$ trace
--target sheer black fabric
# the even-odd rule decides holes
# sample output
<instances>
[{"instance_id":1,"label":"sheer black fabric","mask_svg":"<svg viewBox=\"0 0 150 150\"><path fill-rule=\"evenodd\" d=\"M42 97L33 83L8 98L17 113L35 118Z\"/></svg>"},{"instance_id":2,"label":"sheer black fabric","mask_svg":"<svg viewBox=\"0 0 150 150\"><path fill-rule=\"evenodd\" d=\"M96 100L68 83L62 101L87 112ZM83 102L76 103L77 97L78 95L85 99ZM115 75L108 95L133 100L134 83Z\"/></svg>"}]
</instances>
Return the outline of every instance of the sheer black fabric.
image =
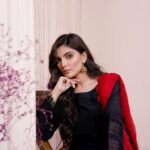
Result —
<instances>
[{"instance_id":1,"label":"sheer black fabric","mask_svg":"<svg viewBox=\"0 0 150 150\"><path fill-rule=\"evenodd\" d=\"M106 107L106 112L109 116L109 121L108 138L108 149L111 150L123 150L123 121L121 107L120 98L119 91L120 93L119 82L117 81L116 85L115 85L112 93L109 99L108 103Z\"/></svg>"}]
</instances>

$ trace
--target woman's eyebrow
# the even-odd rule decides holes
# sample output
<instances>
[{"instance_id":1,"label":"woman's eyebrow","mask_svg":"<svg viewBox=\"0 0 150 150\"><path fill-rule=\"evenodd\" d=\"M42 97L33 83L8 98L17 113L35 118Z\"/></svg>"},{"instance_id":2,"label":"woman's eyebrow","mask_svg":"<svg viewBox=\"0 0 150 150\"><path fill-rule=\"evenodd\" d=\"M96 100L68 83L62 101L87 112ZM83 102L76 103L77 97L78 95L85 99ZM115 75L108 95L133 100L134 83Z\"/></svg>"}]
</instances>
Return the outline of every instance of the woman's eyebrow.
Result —
<instances>
[{"instance_id":1,"label":"woman's eyebrow","mask_svg":"<svg viewBox=\"0 0 150 150\"><path fill-rule=\"evenodd\" d=\"M69 54L70 53L74 53L71 51L67 52L63 55L63 57ZM60 57L56 57L58 59L62 59Z\"/></svg>"}]
</instances>

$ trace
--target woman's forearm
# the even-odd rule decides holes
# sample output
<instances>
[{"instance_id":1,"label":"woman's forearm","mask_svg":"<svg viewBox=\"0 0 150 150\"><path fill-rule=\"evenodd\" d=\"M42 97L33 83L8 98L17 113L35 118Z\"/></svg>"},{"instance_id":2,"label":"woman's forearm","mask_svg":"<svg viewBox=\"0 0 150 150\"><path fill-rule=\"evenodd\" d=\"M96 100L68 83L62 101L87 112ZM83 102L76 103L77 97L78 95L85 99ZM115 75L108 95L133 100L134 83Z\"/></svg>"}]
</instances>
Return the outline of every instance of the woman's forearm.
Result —
<instances>
[{"instance_id":1,"label":"woman's forearm","mask_svg":"<svg viewBox=\"0 0 150 150\"><path fill-rule=\"evenodd\" d=\"M42 150L53 150L49 142L48 141L38 140L37 139L37 144L39 149Z\"/></svg>"}]
</instances>

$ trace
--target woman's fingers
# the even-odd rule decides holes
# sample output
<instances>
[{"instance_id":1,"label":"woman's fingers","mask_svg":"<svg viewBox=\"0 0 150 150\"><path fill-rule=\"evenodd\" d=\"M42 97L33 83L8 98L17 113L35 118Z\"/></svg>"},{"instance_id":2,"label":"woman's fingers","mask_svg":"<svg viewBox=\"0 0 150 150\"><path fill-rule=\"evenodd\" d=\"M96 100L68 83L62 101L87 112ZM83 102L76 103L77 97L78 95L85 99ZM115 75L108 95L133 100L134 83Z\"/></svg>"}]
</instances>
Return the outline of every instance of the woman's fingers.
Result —
<instances>
[{"instance_id":1,"label":"woman's fingers","mask_svg":"<svg viewBox=\"0 0 150 150\"><path fill-rule=\"evenodd\" d=\"M71 87L71 85L74 89L75 87L75 83L76 85L79 81L79 79L75 79L75 78L70 79L65 77L61 77L63 78L63 84L65 85L65 89L67 89Z\"/></svg>"},{"instance_id":2,"label":"woman's fingers","mask_svg":"<svg viewBox=\"0 0 150 150\"><path fill-rule=\"evenodd\" d=\"M72 79L67 78L63 76L61 77L60 78L57 84L57 90L58 88L61 92L61 93L65 91L72 86L74 89L75 87L75 86L79 81L79 79L72 78Z\"/></svg>"},{"instance_id":3,"label":"woman's fingers","mask_svg":"<svg viewBox=\"0 0 150 150\"><path fill-rule=\"evenodd\" d=\"M65 77L61 77L61 82L60 86L65 90L68 90L66 89L70 88L71 84L70 79L69 79Z\"/></svg>"},{"instance_id":4,"label":"woman's fingers","mask_svg":"<svg viewBox=\"0 0 150 150\"><path fill-rule=\"evenodd\" d=\"M73 88L75 88L75 86L79 81L79 79L71 79L71 81L70 81L72 85Z\"/></svg>"},{"instance_id":5,"label":"woman's fingers","mask_svg":"<svg viewBox=\"0 0 150 150\"><path fill-rule=\"evenodd\" d=\"M72 81L70 81L73 88L75 88L75 82L71 80Z\"/></svg>"}]
</instances>

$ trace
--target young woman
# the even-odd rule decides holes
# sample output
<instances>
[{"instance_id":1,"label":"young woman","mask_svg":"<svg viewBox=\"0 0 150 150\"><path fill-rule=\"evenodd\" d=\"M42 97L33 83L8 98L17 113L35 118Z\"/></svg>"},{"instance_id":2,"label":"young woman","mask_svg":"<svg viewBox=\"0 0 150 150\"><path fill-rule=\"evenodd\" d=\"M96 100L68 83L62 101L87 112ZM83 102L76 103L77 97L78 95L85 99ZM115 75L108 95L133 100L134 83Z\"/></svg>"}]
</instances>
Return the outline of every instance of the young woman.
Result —
<instances>
[{"instance_id":1,"label":"young woman","mask_svg":"<svg viewBox=\"0 0 150 150\"><path fill-rule=\"evenodd\" d=\"M37 109L37 139L42 140L47 140L51 138L55 130L59 128L60 133L63 143L63 147L60 149L71 150L138 150L138 148L135 129L130 112L127 96L123 82L120 76L114 73L105 73L101 71L99 66L95 63L92 55L89 49L80 36L73 34L64 34L57 39L53 45L49 57L49 68L51 76L49 83L49 87L51 90L48 97L44 100L43 104Z\"/></svg>"}]
</instances>

